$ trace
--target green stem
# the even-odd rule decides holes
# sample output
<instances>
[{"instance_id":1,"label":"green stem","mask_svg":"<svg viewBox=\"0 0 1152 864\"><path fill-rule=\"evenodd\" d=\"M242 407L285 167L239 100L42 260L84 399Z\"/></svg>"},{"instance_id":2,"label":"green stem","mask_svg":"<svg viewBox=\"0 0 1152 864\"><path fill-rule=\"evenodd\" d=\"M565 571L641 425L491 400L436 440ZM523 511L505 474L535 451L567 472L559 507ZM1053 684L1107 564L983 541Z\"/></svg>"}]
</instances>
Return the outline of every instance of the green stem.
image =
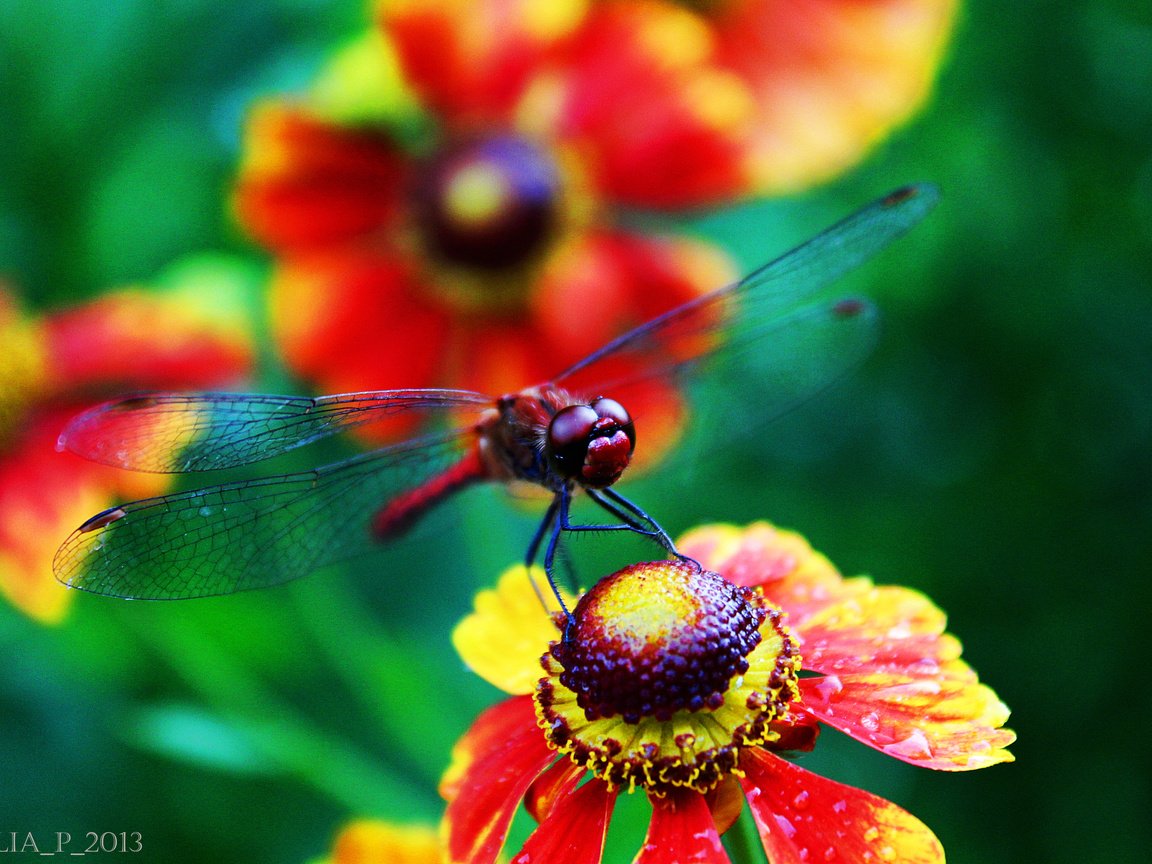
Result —
<instances>
[{"instance_id":1,"label":"green stem","mask_svg":"<svg viewBox=\"0 0 1152 864\"><path fill-rule=\"evenodd\" d=\"M379 766L380 759L364 752L306 720L291 705L279 699L224 652L218 650L195 629L174 616L159 623L140 616L125 615L131 627L141 634L143 641L159 652L172 669L232 726L246 735L253 747L263 755L357 815L378 813L384 801L392 812L418 812L427 808L431 797L420 795L412 784Z\"/></svg>"},{"instance_id":2,"label":"green stem","mask_svg":"<svg viewBox=\"0 0 1152 864\"><path fill-rule=\"evenodd\" d=\"M745 807L733 828L725 834L724 840L729 852L731 864L766 864L767 859L760 841L759 833L753 817L749 809Z\"/></svg>"}]
</instances>

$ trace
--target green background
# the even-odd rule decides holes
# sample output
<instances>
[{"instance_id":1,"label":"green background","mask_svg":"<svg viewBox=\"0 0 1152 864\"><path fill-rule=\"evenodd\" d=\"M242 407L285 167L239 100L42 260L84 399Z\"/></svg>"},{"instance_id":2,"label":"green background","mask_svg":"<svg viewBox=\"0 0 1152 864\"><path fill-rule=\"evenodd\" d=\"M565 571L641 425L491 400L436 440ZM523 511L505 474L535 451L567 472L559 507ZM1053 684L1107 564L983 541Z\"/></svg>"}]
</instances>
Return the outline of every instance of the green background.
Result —
<instances>
[{"instance_id":1,"label":"green background","mask_svg":"<svg viewBox=\"0 0 1152 864\"><path fill-rule=\"evenodd\" d=\"M1152 10L1146 2L1050 3L968 2L931 106L855 171L819 191L700 217L691 227L726 244L750 267L890 188L911 180L934 180L945 197L928 222L851 283L876 299L885 318L879 347L855 376L766 428L717 447L700 465L673 464L624 488L675 532L706 521L768 518L802 532L845 571L922 589L947 611L969 661L1013 710L1017 763L962 775L916 770L827 732L805 766L899 802L935 830L954 864L1013 862L1145 862L1152 847L1147 684L1152 462ZM462 502L444 542L254 595L179 604L131 604L81 596L65 625L48 630L0 607L0 833L141 831L146 849L136 860L294 862L321 854L341 821L356 814L433 821L440 810L434 787L453 740L498 693L465 672L446 639L474 592L516 559L532 522L513 510L493 527L494 497L483 491ZM263 260L227 220L222 204L238 154L238 123L253 96L304 86L330 47L362 25L361 3L5 0L0 5L0 270L34 310L58 307L129 281L147 281L192 253L225 253L255 302ZM643 817L633 799L613 831L611 861L630 858ZM291 386L270 364L262 385Z\"/></svg>"}]
</instances>

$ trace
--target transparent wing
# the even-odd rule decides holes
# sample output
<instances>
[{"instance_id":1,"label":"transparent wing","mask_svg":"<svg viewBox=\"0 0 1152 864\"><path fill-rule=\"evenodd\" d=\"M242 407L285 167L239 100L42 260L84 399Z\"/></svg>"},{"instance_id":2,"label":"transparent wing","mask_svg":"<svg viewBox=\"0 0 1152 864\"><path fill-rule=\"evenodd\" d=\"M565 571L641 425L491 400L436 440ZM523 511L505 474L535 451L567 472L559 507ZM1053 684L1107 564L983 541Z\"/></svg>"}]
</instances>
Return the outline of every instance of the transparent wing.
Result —
<instances>
[{"instance_id":1,"label":"transparent wing","mask_svg":"<svg viewBox=\"0 0 1152 864\"><path fill-rule=\"evenodd\" d=\"M936 203L939 194L932 185L915 185L896 190L758 269L741 280L670 311L619 337L556 377L555 382L577 392L616 392L627 385L683 372L704 358L722 354L735 355L752 350L785 359L800 351L809 367L804 376L809 388L832 380L853 364L871 343L870 333L874 318L867 303L826 296L825 288L867 261L924 218ZM824 356L804 352L814 345L823 346ZM799 381L783 399L795 398L800 389Z\"/></svg>"},{"instance_id":2,"label":"transparent wing","mask_svg":"<svg viewBox=\"0 0 1152 864\"><path fill-rule=\"evenodd\" d=\"M288 582L328 565L380 546L370 531L374 514L403 493L431 481L457 463L476 437L470 430L424 437L361 455L311 471L230 483L140 500L104 511L88 520L67 539L54 558L56 579L69 586L100 594L134 599L177 599L225 594Z\"/></svg>"},{"instance_id":3,"label":"transparent wing","mask_svg":"<svg viewBox=\"0 0 1152 864\"><path fill-rule=\"evenodd\" d=\"M133 396L97 405L72 419L59 438L58 449L66 449L93 461L139 471L177 473L225 468L264 460L344 430L405 413L439 411L494 404L490 397L468 391L411 389L345 394L317 397L222 393L161 393Z\"/></svg>"}]
</instances>

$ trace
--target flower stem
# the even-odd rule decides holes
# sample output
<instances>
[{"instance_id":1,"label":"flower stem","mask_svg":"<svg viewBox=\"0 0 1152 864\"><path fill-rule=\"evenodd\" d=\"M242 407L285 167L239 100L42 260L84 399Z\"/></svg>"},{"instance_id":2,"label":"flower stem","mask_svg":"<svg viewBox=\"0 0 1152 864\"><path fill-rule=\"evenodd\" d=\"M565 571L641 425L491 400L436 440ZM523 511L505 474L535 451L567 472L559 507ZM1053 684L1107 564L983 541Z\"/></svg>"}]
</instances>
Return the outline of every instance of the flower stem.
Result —
<instances>
[{"instance_id":1,"label":"flower stem","mask_svg":"<svg viewBox=\"0 0 1152 864\"><path fill-rule=\"evenodd\" d=\"M725 834L724 840L730 856L731 864L767 864L767 859L760 842L759 835L754 819L746 806L733 828Z\"/></svg>"}]
</instances>

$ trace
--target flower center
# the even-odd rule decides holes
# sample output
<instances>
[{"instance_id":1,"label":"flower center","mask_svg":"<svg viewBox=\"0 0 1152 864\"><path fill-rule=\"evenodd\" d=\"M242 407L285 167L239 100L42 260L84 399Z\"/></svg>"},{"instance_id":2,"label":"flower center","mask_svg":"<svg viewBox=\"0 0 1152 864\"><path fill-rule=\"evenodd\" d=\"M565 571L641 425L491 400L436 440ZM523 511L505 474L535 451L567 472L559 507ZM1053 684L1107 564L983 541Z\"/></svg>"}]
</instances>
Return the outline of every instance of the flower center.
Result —
<instances>
[{"instance_id":1,"label":"flower center","mask_svg":"<svg viewBox=\"0 0 1152 864\"><path fill-rule=\"evenodd\" d=\"M735 768L740 747L774 740L777 734L769 724L786 713L788 703L796 697L799 657L778 613L754 590L733 585L719 575L684 562L649 562L628 567L602 580L577 604L571 640L553 644L543 663L547 674L536 693L538 720L555 746L611 784L641 785L659 795L681 785L707 792Z\"/></svg>"},{"instance_id":2,"label":"flower center","mask_svg":"<svg viewBox=\"0 0 1152 864\"><path fill-rule=\"evenodd\" d=\"M421 236L429 251L447 264L489 270L511 269L532 260L556 229L560 178L556 167L546 154L526 140L511 136L493 136L460 141L438 152L426 162L416 193L416 208Z\"/></svg>"}]
</instances>

